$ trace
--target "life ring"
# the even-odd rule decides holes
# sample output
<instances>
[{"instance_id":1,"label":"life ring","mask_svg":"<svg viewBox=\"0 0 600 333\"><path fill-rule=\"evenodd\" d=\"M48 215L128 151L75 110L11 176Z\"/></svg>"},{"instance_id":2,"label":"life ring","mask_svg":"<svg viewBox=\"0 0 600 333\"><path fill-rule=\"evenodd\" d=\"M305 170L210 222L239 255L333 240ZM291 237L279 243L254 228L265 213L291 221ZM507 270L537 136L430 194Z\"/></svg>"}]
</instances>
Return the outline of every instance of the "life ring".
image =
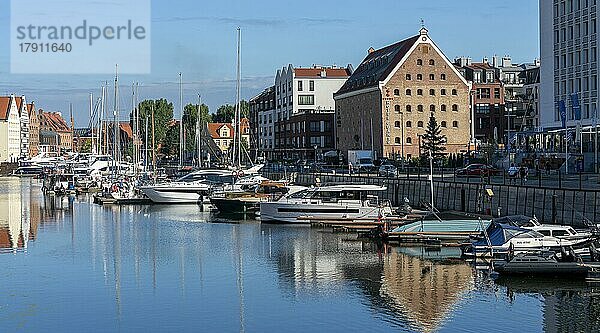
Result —
<instances>
[{"instance_id":1,"label":"life ring","mask_svg":"<svg viewBox=\"0 0 600 333\"><path fill-rule=\"evenodd\" d=\"M239 170L237 173L238 178L239 177L243 177L244 175L244 174L243 170Z\"/></svg>"}]
</instances>

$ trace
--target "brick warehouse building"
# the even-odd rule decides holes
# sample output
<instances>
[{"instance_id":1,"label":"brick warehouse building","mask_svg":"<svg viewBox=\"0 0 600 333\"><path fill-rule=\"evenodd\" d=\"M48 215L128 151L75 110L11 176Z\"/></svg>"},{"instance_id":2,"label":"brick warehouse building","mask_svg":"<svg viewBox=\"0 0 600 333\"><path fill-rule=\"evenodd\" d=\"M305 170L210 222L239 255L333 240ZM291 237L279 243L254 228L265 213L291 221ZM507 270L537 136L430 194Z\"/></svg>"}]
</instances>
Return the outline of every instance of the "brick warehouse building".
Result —
<instances>
[{"instance_id":1,"label":"brick warehouse building","mask_svg":"<svg viewBox=\"0 0 600 333\"><path fill-rule=\"evenodd\" d=\"M424 133L431 113L434 114L448 140L446 147L448 153L467 151L470 140L470 87L468 83L430 38L427 29L422 28L418 35L378 50L370 49L367 56L337 93L334 94L336 113L336 144L338 149L345 154L352 149L363 149L370 150L372 146L377 157L400 158L403 150L406 158L419 156L421 137Z\"/></svg>"}]
</instances>

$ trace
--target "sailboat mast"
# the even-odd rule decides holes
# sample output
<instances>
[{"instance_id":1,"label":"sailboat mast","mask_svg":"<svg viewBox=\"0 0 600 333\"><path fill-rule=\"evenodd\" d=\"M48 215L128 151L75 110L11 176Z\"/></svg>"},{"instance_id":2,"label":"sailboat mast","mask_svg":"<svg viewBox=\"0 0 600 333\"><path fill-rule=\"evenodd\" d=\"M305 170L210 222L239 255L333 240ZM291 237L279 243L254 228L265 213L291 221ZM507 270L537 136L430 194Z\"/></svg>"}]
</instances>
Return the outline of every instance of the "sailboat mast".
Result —
<instances>
[{"instance_id":1,"label":"sailboat mast","mask_svg":"<svg viewBox=\"0 0 600 333\"><path fill-rule=\"evenodd\" d=\"M131 109L132 123L133 149L132 151L133 155L134 171L134 175L137 176L137 141L136 143L137 137L136 119L135 104L135 93L136 95L135 87L135 83L132 83L132 96L131 101L132 111Z\"/></svg>"},{"instance_id":2,"label":"sailboat mast","mask_svg":"<svg viewBox=\"0 0 600 333\"><path fill-rule=\"evenodd\" d=\"M116 172L117 160L120 158L118 148L119 142L119 138L118 117L118 64L115 68L114 93L113 118L113 136L114 134L113 141L113 166L115 166L112 171Z\"/></svg>"},{"instance_id":3,"label":"sailboat mast","mask_svg":"<svg viewBox=\"0 0 600 333\"><path fill-rule=\"evenodd\" d=\"M179 138L179 166L182 167L184 163L184 142L183 119L183 101L182 78L182 74L180 71L179 76L179 93L180 111L180 115Z\"/></svg>"},{"instance_id":4,"label":"sailboat mast","mask_svg":"<svg viewBox=\"0 0 600 333\"><path fill-rule=\"evenodd\" d=\"M236 102L236 106L235 121L236 123L234 139L236 142L237 148L236 165L239 169L241 166L241 108L241 72L241 30L239 26L237 29L238 34L237 43L237 73Z\"/></svg>"},{"instance_id":5,"label":"sailboat mast","mask_svg":"<svg viewBox=\"0 0 600 333\"><path fill-rule=\"evenodd\" d=\"M90 120L89 125L90 123L91 137L91 153L94 154L96 153L95 148L94 127L93 100L93 93L89 93L89 104L90 110L89 108L90 116Z\"/></svg>"},{"instance_id":6,"label":"sailboat mast","mask_svg":"<svg viewBox=\"0 0 600 333\"><path fill-rule=\"evenodd\" d=\"M201 143L202 145L201 130L201 96L202 95L198 94L198 98L197 117L196 128L197 142L197 146L198 152L197 150L198 158L198 165L201 169L203 165L202 156L202 148Z\"/></svg>"}]
</instances>

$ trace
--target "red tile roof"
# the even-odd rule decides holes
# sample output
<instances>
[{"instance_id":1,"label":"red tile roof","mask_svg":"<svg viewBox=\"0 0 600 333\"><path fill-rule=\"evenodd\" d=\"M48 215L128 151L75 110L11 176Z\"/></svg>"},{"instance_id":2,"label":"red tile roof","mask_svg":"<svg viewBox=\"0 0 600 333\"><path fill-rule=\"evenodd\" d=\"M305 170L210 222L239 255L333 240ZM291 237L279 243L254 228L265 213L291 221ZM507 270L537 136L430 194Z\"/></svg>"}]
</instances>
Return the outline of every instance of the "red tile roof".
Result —
<instances>
[{"instance_id":1,"label":"red tile roof","mask_svg":"<svg viewBox=\"0 0 600 333\"><path fill-rule=\"evenodd\" d=\"M234 126L230 123L208 123L208 127L209 133L213 139L221 139L225 138L229 139L233 138L234 130ZM240 126L241 126L241 131L243 136L245 132L245 131L249 126L249 120L246 118L242 118ZM226 137L222 137L218 134L218 130L222 128L223 126L227 126L229 129L230 136Z\"/></svg>"},{"instance_id":2,"label":"red tile roof","mask_svg":"<svg viewBox=\"0 0 600 333\"><path fill-rule=\"evenodd\" d=\"M125 132L127 135L129 139L133 139L132 130L131 124L128 122L120 122L119 126L121 131Z\"/></svg>"},{"instance_id":3,"label":"red tile roof","mask_svg":"<svg viewBox=\"0 0 600 333\"><path fill-rule=\"evenodd\" d=\"M351 74L350 70L346 68L320 68L294 68L295 77L312 77L316 78L319 77L323 77L321 72L325 71L325 77L346 78L350 76Z\"/></svg>"},{"instance_id":4,"label":"red tile roof","mask_svg":"<svg viewBox=\"0 0 600 333\"><path fill-rule=\"evenodd\" d=\"M47 127L49 127L54 130L56 131L65 132L70 132L70 128L60 113L56 112L42 112L42 116L43 122L45 122Z\"/></svg>"},{"instance_id":5,"label":"red tile roof","mask_svg":"<svg viewBox=\"0 0 600 333\"><path fill-rule=\"evenodd\" d=\"M28 104L27 105L27 110L29 117L32 117L34 112L35 112L35 107L33 102Z\"/></svg>"},{"instance_id":6,"label":"red tile roof","mask_svg":"<svg viewBox=\"0 0 600 333\"><path fill-rule=\"evenodd\" d=\"M6 120L8 117L8 113L10 106L11 97L0 97L0 120Z\"/></svg>"}]
</instances>

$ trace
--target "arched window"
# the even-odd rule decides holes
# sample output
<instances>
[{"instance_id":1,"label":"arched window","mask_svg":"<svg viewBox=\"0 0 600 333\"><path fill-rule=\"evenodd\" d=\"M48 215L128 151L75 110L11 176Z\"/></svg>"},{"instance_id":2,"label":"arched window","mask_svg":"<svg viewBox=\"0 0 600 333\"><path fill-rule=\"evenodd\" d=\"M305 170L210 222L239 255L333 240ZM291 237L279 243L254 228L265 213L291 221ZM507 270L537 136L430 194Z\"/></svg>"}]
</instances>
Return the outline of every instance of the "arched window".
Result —
<instances>
[{"instance_id":1,"label":"arched window","mask_svg":"<svg viewBox=\"0 0 600 333\"><path fill-rule=\"evenodd\" d=\"M433 81L434 79L435 81L435 75L434 74L430 74L429 77L429 79Z\"/></svg>"},{"instance_id":2,"label":"arched window","mask_svg":"<svg viewBox=\"0 0 600 333\"><path fill-rule=\"evenodd\" d=\"M412 110L412 109L411 105L406 105L406 110L407 112L411 112Z\"/></svg>"},{"instance_id":3,"label":"arched window","mask_svg":"<svg viewBox=\"0 0 600 333\"><path fill-rule=\"evenodd\" d=\"M411 74L406 74L406 80L410 81L411 79Z\"/></svg>"},{"instance_id":4,"label":"arched window","mask_svg":"<svg viewBox=\"0 0 600 333\"><path fill-rule=\"evenodd\" d=\"M431 96L435 96L435 90L434 89L430 89L429 91L429 95Z\"/></svg>"},{"instance_id":5,"label":"arched window","mask_svg":"<svg viewBox=\"0 0 600 333\"><path fill-rule=\"evenodd\" d=\"M412 128L412 122L411 121L407 121L406 123L406 127L410 128L411 126Z\"/></svg>"},{"instance_id":6,"label":"arched window","mask_svg":"<svg viewBox=\"0 0 600 333\"><path fill-rule=\"evenodd\" d=\"M423 95L423 90L422 89L418 89L417 91L417 95Z\"/></svg>"},{"instance_id":7,"label":"arched window","mask_svg":"<svg viewBox=\"0 0 600 333\"><path fill-rule=\"evenodd\" d=\"M458 128L458 121L453 121L452 125L454 128Z\"/></svg>"},{"instance_id":8,"label":"arched window","mask_svg":"<svg viewBox=\"0 0 600 333\"><path fill-rule=\"evenodd\" d=\"M423 78L422 74L417 74L417 75L416 79L420 81L421 80L423 80Z\"/></svg>"},{"instance_id":9,"label":"arched window","mask_svg":"<svg viewBox=\"0 0 600 333\"><path fill-rule=\"evenodd\" d=\"M407 137L406 139L406 143L408 144L412 144L412 138L411 137Z\"/></svg>"},{"instance_id":10,"label":"arched window","mask_svg":"<svg viewBox=\"0 0 600 333\"><path fill-rule=\"evenodd\" d=\"M456 89L452 89L452 95L456 96L457 94L457 90Z\"/></svg>"},{"instance_id":11,"label":"arched window","mask_svg":"<svg viewBox=\"0 0 600 333\"><path fill-rule=\"evenodd\" d=\"M457 104L453 104L452 107L452 111L458 111L458 105Z\"/></svg>"},{"instance_id":12,"label":"arched window","mask_svg":"<svg viewBox=\"0 0 600 333\"><path fill-rule=\"evenodd\" d=\"M400 126L400 121L395 121L394 126L397 128L401 127Z\"/></svg>"},{"instance_id":13,"label":"arched window","mask_svg":"<svg viewBox=\"0 0 600 333\"><path fill-rule=\"evenodd\" d=\"M419 112L423 112L423 105L418 105L417 108L418 113Z\"/></svg>"},{"instance_id":14,"label":"arched window","mask_svg":"<svg viewBox=\"0 0 600 333\"><path fill-rule=\"evenodd\" d=\"M395 108L395 112L400 112L400 105L395 105L394 110Z\"/></svg>"},{"instance_id":15,"label":"arched window","mask_svg":"<svg viewBox=\"0 0 600 333\"><path fill-rule=\"evenodd\" d=\"M400 90L398 89L394 89L394 94L395 96L399 96L400 92Z\"/></svg>"},{"instance_id":16,"label":"arched window","mask_svg":"<svg viewBox=\"0 0 600 333\"><path fill-rule=\"evenodd\" d=\"M436 107L434 106L436 105L431 104L430 106L430 110L431 112L435 112Z\"/></svg>"},{"instance_id":17,"label":"arched window","mask_svg":"<svg viewBox=\"0 0 600 333\"><path fill-rule=\"evenodd\" d=\"M434 64L435 66L435 60L434 59L430 59L429 61L429 65L433 66Z\"/></svg>"},{"instance_id":18,"label":"arched window","mask_svg":"<svg viewBox=\"0 0 600 333\"><path fill-rule=\"evenodd\" d=\"M445 104L442 104L440 108L441 111L447 111L447 108Z\"/></svg>"},{"instance_id":19,"label":"arched window","mask_svg":"<svg viewBox=\"0 0 600 333\"><path fill-rule=\"evenodd\" d=\"M446 80L446 74L441 74L440 77L441 80Z\"/></svg>"},{"instance_id":20,"label":"arched window","mask_svg":"<svg viewBox=\"0 0 600 333\"><path fill-rule=\"evenodd\" d=\"M395 142L396 144L400 144L401 142L401 138L399 137L395 137Z\"/></svg>"},{"instance_id":21,"label":"arched window","mask_svg":"<svg viewBox=\"0 0 600 333\"><path fill-rule=\"evenodd\" d=\"M441 127L444 128L448 127L447 126L447 122L446 121L442 121L441 123Z\"/></svg>"},{"instance_id":22,"label":"arched window","mask_svg":"<svg viewBox=\"0 0 600 333\"><path fill-rule=\"evenodd\" d=\"M411 89L406 89L406 92L405 92L407 96L411 96L412 94Z\"/></svg>"},{"instance_id":23,"label":"arched window","mask_svg":"<svg viewBox=\"0 0 600 333\"><path fill-rule=\"evenodd\" d=\"M417 126L417 127L422 128L423 128L423 121L418 121Z\"/></svg>"},{"instance_id":24,"label":"arched window","mask_svg":"<svg viewBox=\"0 0 600 333\"><path fill-rule=\"evenodd\" d=\"M423 64L423 63L422 59L417 59L416 63L418 64L416 65L422 66Z\"/></svg>"}]
</instances>

